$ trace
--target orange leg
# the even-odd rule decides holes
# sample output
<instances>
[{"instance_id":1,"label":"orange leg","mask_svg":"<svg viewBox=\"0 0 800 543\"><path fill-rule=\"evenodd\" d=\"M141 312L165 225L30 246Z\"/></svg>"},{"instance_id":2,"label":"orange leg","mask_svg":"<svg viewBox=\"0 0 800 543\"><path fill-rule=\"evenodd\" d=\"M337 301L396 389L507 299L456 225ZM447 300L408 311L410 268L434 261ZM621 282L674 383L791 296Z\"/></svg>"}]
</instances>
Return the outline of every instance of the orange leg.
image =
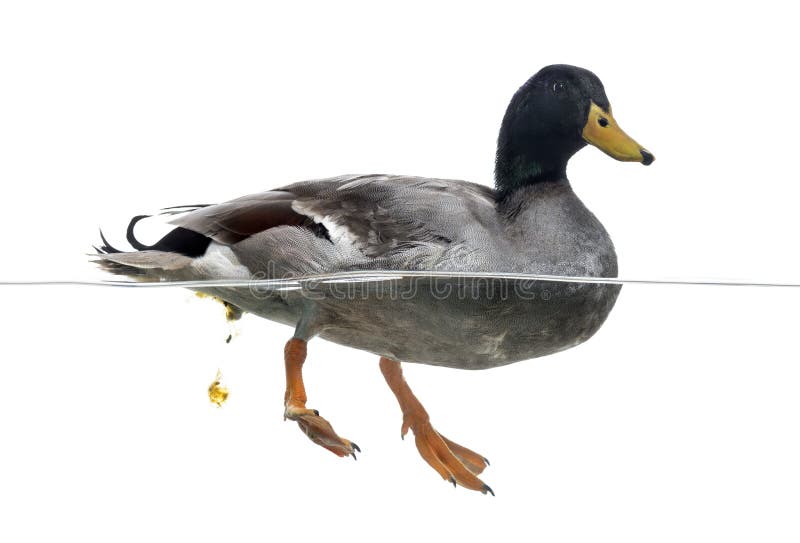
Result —
<instances>
[{"instance_id":1,"label":"orange leg","mask_svg":"<svg viewBox=\"0 0 800 543\"><path fill-rule=\"evenodd\" d=\"M306 358L307 348L306 341L294 337L286 343L285 350L286 389L284 400L285 409L283 418L296 421L301 430L315 443L342 457L352 455L355 460L355 451L361 452L356 444L337 435L328 421L320 416L318 411L306 408L307 398L302 376L302 367Z\"/></svg>"},{"instance_id":2,"label":"orange leg","mask_svg":"<svg viewBox=\"0 0 800 543\"><path fill-rule=\"evenodd\" d=\"M403 414L403 422L401 430L401 437L405 436L409 428L413 430L418 451L425 461L446 480L472 490L494 494L491 488L477 477L489 463L486 458L466 448L451 441L440 434L430 424L429 415L413 393L403 376L400 363L382 356L380 360L380 367L386 381L397 399Z\"/></svg>"}]
</instances>

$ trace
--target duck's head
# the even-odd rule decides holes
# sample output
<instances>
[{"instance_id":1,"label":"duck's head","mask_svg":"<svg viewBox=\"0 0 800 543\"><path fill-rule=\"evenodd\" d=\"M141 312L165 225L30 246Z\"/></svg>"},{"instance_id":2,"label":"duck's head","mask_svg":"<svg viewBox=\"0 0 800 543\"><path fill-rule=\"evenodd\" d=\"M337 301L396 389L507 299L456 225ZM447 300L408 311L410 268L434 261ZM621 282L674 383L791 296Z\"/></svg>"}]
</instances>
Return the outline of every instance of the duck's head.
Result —
<instances>
[{"instance_id":1,"label":"duck's head","mask_svg":"<svg viewBox=\"0 0 800 543\"><path fill-rule=\"evenodd\" d=\"M593 145L617 160L636 162L648 165L654 161L654 156L630 137L619 127L611 113L611 107L601 82L597 76L588 70L568 65L551 65L542 69L527 81L514 95L504 117L498 141L495 176L498 189L508 193L516 188L538 182L566 179L566 165L571 156L587 144Z\"/></svg>"}]
</instances>

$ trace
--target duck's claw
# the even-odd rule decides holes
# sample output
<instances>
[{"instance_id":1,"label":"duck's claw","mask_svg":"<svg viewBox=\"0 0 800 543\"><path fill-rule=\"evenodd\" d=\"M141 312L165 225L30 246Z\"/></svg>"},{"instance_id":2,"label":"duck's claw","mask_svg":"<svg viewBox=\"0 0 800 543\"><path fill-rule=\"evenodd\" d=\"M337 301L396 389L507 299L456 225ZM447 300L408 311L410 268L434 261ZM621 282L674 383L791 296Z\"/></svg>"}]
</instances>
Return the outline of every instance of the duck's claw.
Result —
<instances>
[{"instance_id":1,"label":"duck's claw","mask_svg":"<svg viewBox=\"0 0 800 543\"><path fill-rule=\"evenodd\" d=\"M339 436L334 430L331 424L324 418L320 416L316 410L287 406L284 414L285 418L296 421L299 427L303 432L312 442L325 448L340 457L352 456L356 458L355 451L361 452L360 448L354 443Z\"/></svg>"},{"instance_id":2,"label":"duck's claw","mask_svg":"<svg viewBox=\"0 0 800 543\"><path fill-rule=\"evenodd\" d=\"M484 494L488 492L494 494L489 486L484 483L477 476L486 466L484 458L480 455L445 438L436 431L429 422L412 425L417 449L424 460L445 480L468 489L478 491Z\"/></svg>"}]
</instances>

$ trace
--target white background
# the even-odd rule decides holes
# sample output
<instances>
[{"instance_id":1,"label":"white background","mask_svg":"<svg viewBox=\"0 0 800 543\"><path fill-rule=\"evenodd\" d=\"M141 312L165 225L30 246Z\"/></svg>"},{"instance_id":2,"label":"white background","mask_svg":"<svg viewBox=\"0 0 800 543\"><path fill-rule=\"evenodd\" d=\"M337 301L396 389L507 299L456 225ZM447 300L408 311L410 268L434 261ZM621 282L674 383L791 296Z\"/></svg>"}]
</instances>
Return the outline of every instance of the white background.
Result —
<instances>
[{"instance_id":1,"label":"white background","mask_svg":"<svg viewBox=\"0 0 800 543\"><path fill-rule=\"evenodd\" d=\"M292 330L248 316L230 346L221 307L180 290L2 287L0 366L0 537L6 541L51 540L339 540L742 541L796 541L800 535L799 373L795 343L799 294L788 290L632 286L625 289L606 326L589 343L559 355L477 374L422 366L406 367L407 378L444 434L493 460L483 477L497 492L496 499L448 486L417 455L412 440L399 441L400 413L373 356L316 340L310 346L306 373L310 402L365 451L355 463L315 447L282 417L282 347ZM797 71L796 16L778 3L760 2L756 10L727 6L655 7L646 3L502 3L478 9L464 3L300 4L160 2L3 2L0 6L0 151L2 279L100 278L85 260L101 224L113 243L121 243L127 217L171 205L219 201L303 179L355 172L403 173L491 182L495 139L509 97L538 68L554 62L586 66L602 78L619 124L658 157L652 167L617 163L594 149L582 150L569 165L573 187L612 233L625 277L689 277L798 280ZM204 391L219 366L233 394L222 410L209 405Z\"/></svg>"}]
</instances>

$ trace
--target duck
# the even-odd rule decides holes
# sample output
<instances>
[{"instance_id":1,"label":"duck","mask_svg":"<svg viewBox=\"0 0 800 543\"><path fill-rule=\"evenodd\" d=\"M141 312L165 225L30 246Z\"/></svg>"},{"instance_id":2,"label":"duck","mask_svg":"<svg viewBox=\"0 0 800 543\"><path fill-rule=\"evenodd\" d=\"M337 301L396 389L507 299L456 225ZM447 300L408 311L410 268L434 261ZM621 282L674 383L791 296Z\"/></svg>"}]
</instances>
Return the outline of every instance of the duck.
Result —
<instances>
[{"instance_id":1,"label":"duck","mask_svg":"<svg viewBox=\"0 0 800 543\"><path fill-rule=\"evenodd\" d=\"M249 313L293 327L283 353L286 381L283 418L295 422L311 441L342 458L362 451L354 442L339 435L317 409L309 408L302 372L310 340L316 337L377 355L384 379L396 398L402 414L401 437L412 429L418 453L446 482L485 494L495 492L479 478L489 462L484 456L447 438L433 427L428 413L403 376L402 363L417 363L472 370L487 369L556 353L585 342L597 332L613 308L621 288L618 284L504 280L465 281L463 274L511 273L614 278L618 273L617 257L609 233L573 191L566 172L570 157L589 144L617 160L651 165L655 156L625 133L618 125L600 79L588 69L560 64L543 67L525 82L512 97L501 123L496 150L494 187L465 181L398 175L349 175L298 182L221 203L165 208L172 229L152 246L139 242L133 228L146 214L132 218L125 235L133 250L123 251L112 246L103 235L93 258L105 271L143 281L241 280L309 277L325 274L372 271L438 272L431 276L417 275L395 296L381 295L376 289L356 295L336 284L319 284L309 289L264 289L217 285L194 287L199 292L220 299L233 316Z\"/></svg>"}]
</instances>

